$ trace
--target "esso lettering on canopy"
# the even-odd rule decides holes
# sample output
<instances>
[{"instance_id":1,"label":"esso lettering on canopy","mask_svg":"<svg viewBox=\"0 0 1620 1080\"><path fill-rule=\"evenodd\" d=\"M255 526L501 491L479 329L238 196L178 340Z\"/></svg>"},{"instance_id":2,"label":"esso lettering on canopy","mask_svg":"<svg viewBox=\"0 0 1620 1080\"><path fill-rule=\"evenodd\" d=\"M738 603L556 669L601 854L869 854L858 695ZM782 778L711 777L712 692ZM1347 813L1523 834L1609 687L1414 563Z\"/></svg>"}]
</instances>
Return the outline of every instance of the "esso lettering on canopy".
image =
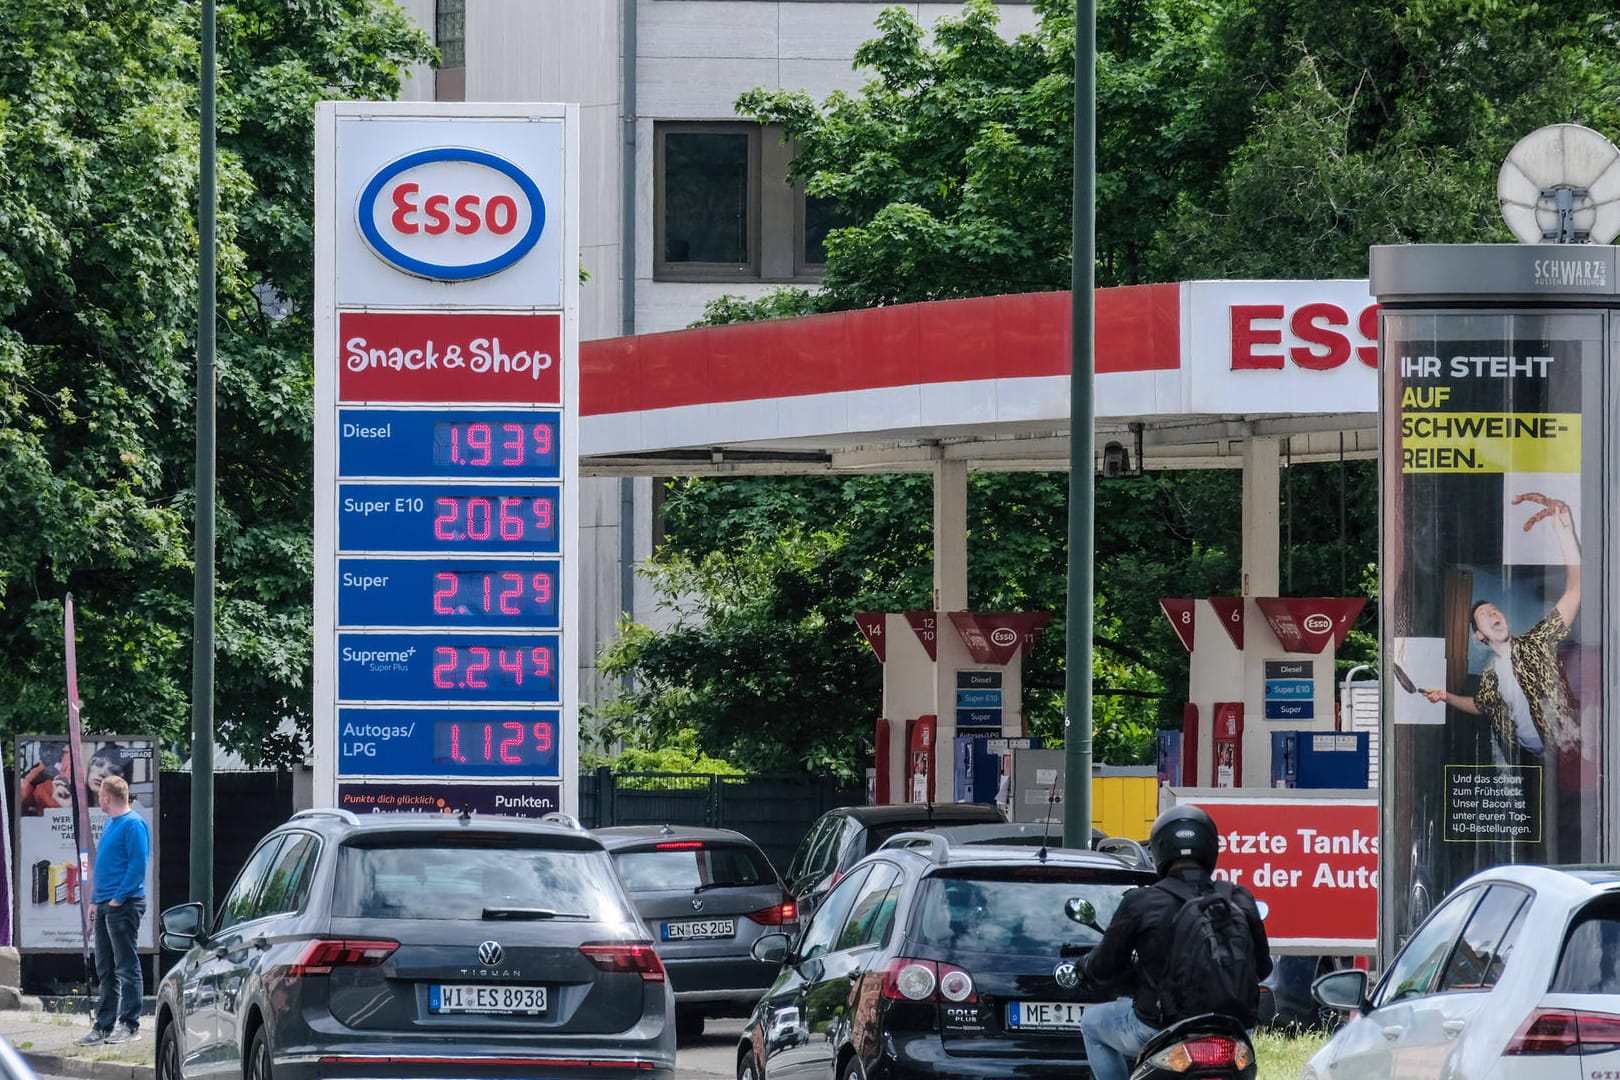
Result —
<instances>
[{"instance_id":1,"label":"esso lettering on canopy","mask_svg":"<svg viewBox=\"0 0 1620 1080\"><path fill-rule=\"evenodd\" d=\"M1378 304L1368 304L1353 316L1344 306L1328 302L1312 302L1292 307L1282 304L1234 304L1230 305L1231 370L1283 370L1287 364L1307 370L1326 371L1342 367L1352 356L1369 368L1377 369ZM1294 340L1284 348L1284 329Z\"/></svg>"},{"instance_id":2,"label":"esso lettering on canopy","mask_svg":"<svg viewBox=\"0 0 1620 1080\"><path fill-rule=\"evenodd\" d=\"M460 281L489 276L512 266L532 250L545 228L546 204L536 182L514 163L487 151L449 147L418 151L384 165L367 181L356 206L357 227L373 252L386 263L408 274L444 281Z\"/></svg>"}]
</instances>

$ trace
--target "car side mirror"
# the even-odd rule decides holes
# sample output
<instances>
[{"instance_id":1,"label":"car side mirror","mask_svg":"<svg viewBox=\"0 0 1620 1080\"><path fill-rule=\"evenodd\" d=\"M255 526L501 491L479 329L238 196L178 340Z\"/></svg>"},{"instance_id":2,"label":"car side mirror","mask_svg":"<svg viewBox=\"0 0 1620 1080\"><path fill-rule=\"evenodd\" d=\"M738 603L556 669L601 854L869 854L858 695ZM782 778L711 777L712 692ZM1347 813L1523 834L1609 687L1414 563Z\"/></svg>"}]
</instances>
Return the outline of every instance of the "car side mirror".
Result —
<instances>
[{"instance_id":1,"label":"car side mirror","mask_svg":"<svg viewBox=\"0 0 1620 1080\"><path fill-rule=\"evenodd\" d=\"M203 929L204 911L202 903L187 903L167 909L160 914L161 940L164 948L176 951L186 951L206 936Z\"/></svg>"},{"instance_id":2,"label":"car side mirror","mask_svg":"<svg viewBox=\"0 0 1620 1080\"><path fill-rule=\"evenodd\" d=\"M1328 1008L1344 1012L1365 1012L1367 1007L1367 973L1358 969L1329 972L1319 977L1312 983L1311 992L1314 999L1320 1004Z\"/></svg>"},{"instance_id":3,"label":"car side mirror","mask_svg":"<svg viewBox=\"0 0 1620 1080\"><path fill-rule=\"evenodd\" d=\"M786 933L769 933L755 940L750 949L751 954L756 960L766 963L780 965L788 958L792 941Z\"/></svg>"}]
</instances>

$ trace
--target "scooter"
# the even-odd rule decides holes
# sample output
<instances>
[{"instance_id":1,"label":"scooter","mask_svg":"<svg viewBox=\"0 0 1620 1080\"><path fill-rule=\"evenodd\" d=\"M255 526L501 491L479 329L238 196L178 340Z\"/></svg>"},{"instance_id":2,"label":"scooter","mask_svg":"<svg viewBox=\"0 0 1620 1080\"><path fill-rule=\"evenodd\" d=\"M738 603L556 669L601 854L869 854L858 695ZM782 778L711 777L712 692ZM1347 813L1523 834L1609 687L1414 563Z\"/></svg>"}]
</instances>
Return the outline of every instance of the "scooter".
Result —
<instances>
[{"instance_id":1,"label":"scooter","mask_svg":"<svg viewBox=\"0 0 1620 1080\"><path fill-rule=\"evenodd\" d=\"M1187 1018L1168 1027L1145 1044L1129 1080L1169 1080L1175 1078L1205 1080L1254 1080L1256 1069L1254 1050L1247 1031L1236 1018L1214 1013Z\"/></svg>"},{"instance_id":2,"label":"scooter","mask_svg":"<svg viewBox=\"0 0 1620 1080\"><path fill-rule=\"evenodd\" d=\"M1216 1013L1207 1013L1184 1019L1163 1029L1144 1046L1130 1075L1130 1080L1254 1080L1256 1073L1255 1053L1248 1032L1238 1018ZM1102 933L1105 929L1097 923L1094 906L1084 899L1072 898L1065 904L1065 914L1072 920Z\"/></svg>"}]
</instances>

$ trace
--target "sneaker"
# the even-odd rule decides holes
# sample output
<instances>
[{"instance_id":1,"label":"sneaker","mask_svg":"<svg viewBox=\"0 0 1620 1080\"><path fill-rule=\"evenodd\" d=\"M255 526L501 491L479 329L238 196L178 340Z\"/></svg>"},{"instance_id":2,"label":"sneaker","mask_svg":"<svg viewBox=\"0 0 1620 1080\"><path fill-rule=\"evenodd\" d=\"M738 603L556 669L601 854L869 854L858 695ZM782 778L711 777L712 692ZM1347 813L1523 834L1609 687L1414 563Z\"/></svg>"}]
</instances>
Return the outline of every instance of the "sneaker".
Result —
<instances>
[{"instance_id":1,"label":"sneaker","mask_svg":"<svg viewBox=\"0 0 1620 1080\"><path fill-rule=\"evenodd\" d=\"M88 1033L75 1041L76 1045L85 1046L97 1045L108 1041L112 1033L101 1029L92 1028Z\"/></svg>"},{"instance_id":2,"label":"sneaker","mask_svg":"<svg viewBox=\"0 0 1620 1080\"><path fill-rule=\"evenodd\" d=\"M115 1044L130 1041L136 1038L138 1034L138 1028L132 1024L120 1024L110 1033L105 1036L103 1041L108 1044Z\"/></svg>"}]
</instances>

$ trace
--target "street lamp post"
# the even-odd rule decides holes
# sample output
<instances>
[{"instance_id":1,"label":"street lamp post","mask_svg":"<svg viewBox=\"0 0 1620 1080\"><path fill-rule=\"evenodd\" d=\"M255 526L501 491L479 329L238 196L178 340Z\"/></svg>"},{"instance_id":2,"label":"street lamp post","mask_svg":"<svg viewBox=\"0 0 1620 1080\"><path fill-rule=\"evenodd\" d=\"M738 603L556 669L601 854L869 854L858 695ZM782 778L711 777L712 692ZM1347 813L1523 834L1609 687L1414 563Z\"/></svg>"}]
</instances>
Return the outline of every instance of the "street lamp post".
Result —
<instances>
[{"instance_id":1,"label":"street lamp post","mask_svg":"<svg viewBox=\"0 0 1620 1080\"><path fill-rule=\"evenodd\" d=\"M194 560L195 564L192 702L190 895L209 912L213 911L214 753L215 496L216 476L215 462L216 296L215 267L216 219L215 142L215 0L202 0L200 115L199 242Z\"/></svg>"},{"instance_id":2,"label":"street lamp post","mask_svg":"<svg viewBox=\"0 0 1620 1080\"><path fill-rule=\"evenodd\" d=\"M1074 164L1073 190L1070 482L1069 486L1065 714L1065 788L1063 828L1064 846L1089 848L1091 835L1092 709L1093 574L1095 509L1093 372L1094 362L1095 170L1095 0L1077 0L1075 25Z\"/></svg>"}]
</instances>

